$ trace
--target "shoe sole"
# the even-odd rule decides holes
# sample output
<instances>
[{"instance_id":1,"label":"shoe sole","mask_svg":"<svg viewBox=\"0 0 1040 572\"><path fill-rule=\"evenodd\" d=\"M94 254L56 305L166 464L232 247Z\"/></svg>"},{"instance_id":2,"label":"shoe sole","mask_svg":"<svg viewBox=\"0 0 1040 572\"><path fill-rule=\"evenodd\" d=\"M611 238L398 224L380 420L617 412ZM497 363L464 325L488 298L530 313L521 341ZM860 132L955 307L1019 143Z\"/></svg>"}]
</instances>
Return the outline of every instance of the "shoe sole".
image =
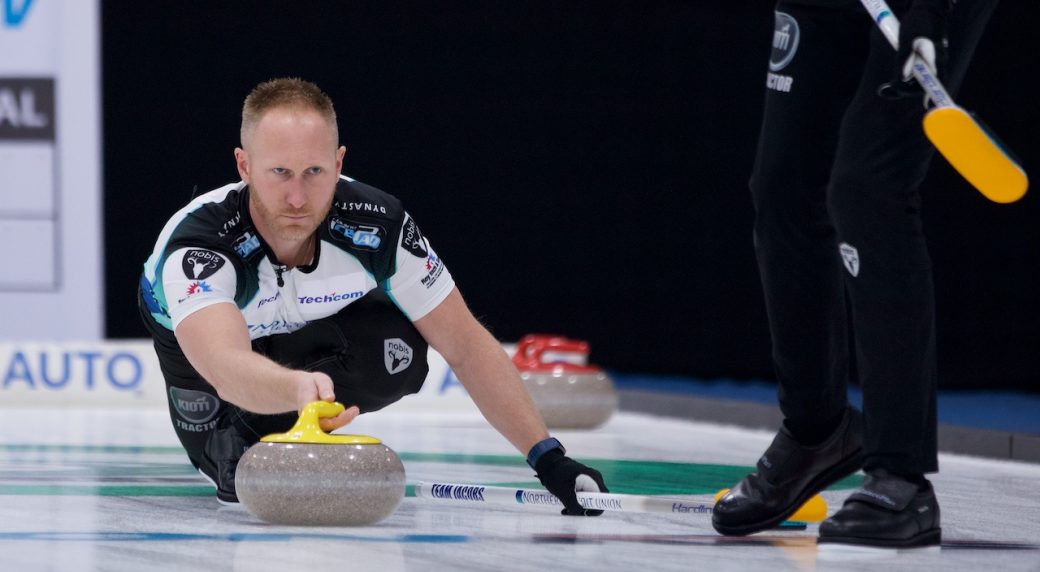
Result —
<instances>
[{"instance_id":1,"label":"shoe sole","mask_svg":"<svg viewBox=\"0 0 1040 572\"><path fill-rule=\"evenodd\" d=\"M241 506L236 496L234 500L222 498L219 487L215 481L200 468L197 468L199 474L205 478L214 488L216 492L216 498L221 505L234 507Z\"/></svg>"},{"instance_id":2,"label":"shoe sole","mask_svg":"<svg viewBox=\"0 0 1040 572\"><path fill-rule=\"evenodd\" d=\"M834 544L864 546L884 548L914 548L941 545L941 528L935 528L906 539L892 539L846 536L820 536L817 540L817 545Z\"/></svg>"},{"instance_id":3,"label":"shoe sole","mask_svg":"<svg viewBox=\"0 0 1040 572\"><path fill-rule=\"evenodd\" d=\"M823 472L813 481L808 485L798 497L780 513L768 519L748 525L734 526L721 524L716 521L713 514L712 524L716 531L726 536L743 536L764 530L775 528L794 513L814 495L830 486L830 485L862 468L863 462L862 448L856 450L855 453L831 468Z\"/></svg>"}]
</instances>

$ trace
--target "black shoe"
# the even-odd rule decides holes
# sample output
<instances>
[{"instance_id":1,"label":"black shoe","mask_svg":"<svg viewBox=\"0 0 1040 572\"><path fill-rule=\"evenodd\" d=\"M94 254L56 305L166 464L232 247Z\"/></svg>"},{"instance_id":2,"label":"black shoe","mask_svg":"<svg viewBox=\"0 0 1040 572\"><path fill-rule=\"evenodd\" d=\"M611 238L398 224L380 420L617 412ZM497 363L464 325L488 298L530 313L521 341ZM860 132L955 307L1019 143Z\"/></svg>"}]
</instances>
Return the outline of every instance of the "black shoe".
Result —
<instances>
[{"instance_id":1,"label":"black shoe","mask_svg":"<svg viewBox=\"0 0 1040 572\"><path fill-rule=\"evenodd\" d=\"M240 501L238 500L237 495L234 491L222 490L213 476L208 473L199 466L197 470L216 490L216 496L219 503L226 506L238 506Z\"/></svg>"},{"instance_id":2,"label":"black shoe","mask_svg":"<svg viewBox=\"0 0 1040 572\"><path fill-rule=\"evenodd\" d=\"M785 520L811 497L828 486L862 467L862 413L849 407L835 432L822 443L812 447L806 447L797 442L783 426L757 464L757 471L747 476L716 503L712 513L712 525L720 533L726 535L745 535L775 527Z\"/></svg>"},{"instance_id":3,"label":"black shoe","mask_svg":"<svg viewBox=\"0 0 1040 572\"><path fill-rule=\"evenodd\" d=\"M848 544L892 548L907 548L939 545L941 540L940 515L939 508L931 483L926 480L920 485L889 473L881 468L869 473L861 489L850 495L840 510L820 525L818 543Z\"/></svg>"},{"instance_id":4,"label":"black shoe","mask_svg":"<svg viewBox=\"0 0 1040 572\"><path fill-rule=\"evenodd\" d=\"M231 420L232 416L225 414L218 422L217 427L210 433L204 448L204 462L200 467L200 472L214 484L218 501L224 504L238 504L238 500L235 487L235 476L239 460L246 451L256 440L246 438Z\"/></svg>"}]
</instances>

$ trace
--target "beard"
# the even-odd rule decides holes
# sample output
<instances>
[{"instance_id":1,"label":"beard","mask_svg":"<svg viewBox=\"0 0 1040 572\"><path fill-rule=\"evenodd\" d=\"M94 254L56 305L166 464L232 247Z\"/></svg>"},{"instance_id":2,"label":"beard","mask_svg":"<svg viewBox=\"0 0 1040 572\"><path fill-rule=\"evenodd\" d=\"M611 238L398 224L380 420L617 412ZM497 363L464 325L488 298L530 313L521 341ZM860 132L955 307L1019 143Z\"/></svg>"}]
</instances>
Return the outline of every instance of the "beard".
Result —
<instances>
[{"instance_id":1,"label":"beard","mask_svg":"<svg viewBox=\"0 0 1040 572\"><path fill-rule=\"evenodd\" d=\"M264 227L272 230L278 239L288 241L299 241L309 238L316 230L331 209L333 196L329 197L327 203L320 208L284 209L276 211L268 208L259 198L256 192L249 192L250 205L257 218L262 222ZM293 220L283 218L284 216L305 217Z\"/></svg>"}]
</instances>

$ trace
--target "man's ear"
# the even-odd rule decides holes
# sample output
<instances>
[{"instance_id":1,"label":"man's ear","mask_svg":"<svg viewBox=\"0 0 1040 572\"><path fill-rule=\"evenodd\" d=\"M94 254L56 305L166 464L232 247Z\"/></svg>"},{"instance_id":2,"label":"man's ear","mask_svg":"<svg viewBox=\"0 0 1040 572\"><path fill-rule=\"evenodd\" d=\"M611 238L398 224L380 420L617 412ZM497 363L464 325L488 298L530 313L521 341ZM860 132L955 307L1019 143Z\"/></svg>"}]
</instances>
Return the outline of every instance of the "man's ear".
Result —
<instances>
[{"instance_id":1,"label":"man's ear","mask_svg":"<svg viewBox=\"0 0 1040 572\"><path fill-rule=\"evenodd\" d=\"M250 172L248 154L243 148L236 148L234 151L236 162L236 166L240 175L241 179L247 183L250 183Z\"/></svg>"}]
</instances>

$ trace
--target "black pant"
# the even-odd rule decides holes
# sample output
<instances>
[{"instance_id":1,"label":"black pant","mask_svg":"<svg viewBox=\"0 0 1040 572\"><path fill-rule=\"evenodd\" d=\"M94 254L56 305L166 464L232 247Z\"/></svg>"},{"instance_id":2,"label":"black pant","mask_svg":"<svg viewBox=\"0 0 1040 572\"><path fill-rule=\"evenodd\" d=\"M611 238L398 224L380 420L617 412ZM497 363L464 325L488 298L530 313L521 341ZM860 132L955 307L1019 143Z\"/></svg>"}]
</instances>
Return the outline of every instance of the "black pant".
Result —
<instances>
[{"instance_id":1,"label":"black pant","mask_svg":"<svg viewBox=\"0 0 1040 572\"><path fill-rule=\"evenodd\" d=\"M889 102L876 95L877 86L892 79L896 65L895 53L857 1L840 2L780 0L762 129L750 187L756 212L754 239L769 319L781 409L795 437L812 440L834 428L847 404L846 388L850 377L859 380L864 392L866 470L883 467L896 473L915 474L937 471L935 316L931 264L922 230L920 187L934 150L922 131L922 97ZM995 0L960 0L950 15L950 61L942 78L952 94L959 87L978 39L995 5Z\"/></svg>"},{"instance_id":2,"label":"black pant","mask_svg":"<svg viewBox=\"0 0 1040 572\"><path fill-rule=\"evenodd\" d=\"M332 378L337 401L349 405L358 405L362 413L378 410L420 389L428 372L427 343L404 314L378 289L332 316L312 322L297 332L266 337L253 341L254 350L290 368L324 372ZM176 433L193 464L220 485L233 477L234 465L243 451L267 434L287 431L295 422L299 413L292 411L275 415L256 414L220 399L215 390L189 363L172 332L156 324L143 304L139 304L144 322L150 332L166 384L170 415Z\"/></svg>"}]
</instances>

